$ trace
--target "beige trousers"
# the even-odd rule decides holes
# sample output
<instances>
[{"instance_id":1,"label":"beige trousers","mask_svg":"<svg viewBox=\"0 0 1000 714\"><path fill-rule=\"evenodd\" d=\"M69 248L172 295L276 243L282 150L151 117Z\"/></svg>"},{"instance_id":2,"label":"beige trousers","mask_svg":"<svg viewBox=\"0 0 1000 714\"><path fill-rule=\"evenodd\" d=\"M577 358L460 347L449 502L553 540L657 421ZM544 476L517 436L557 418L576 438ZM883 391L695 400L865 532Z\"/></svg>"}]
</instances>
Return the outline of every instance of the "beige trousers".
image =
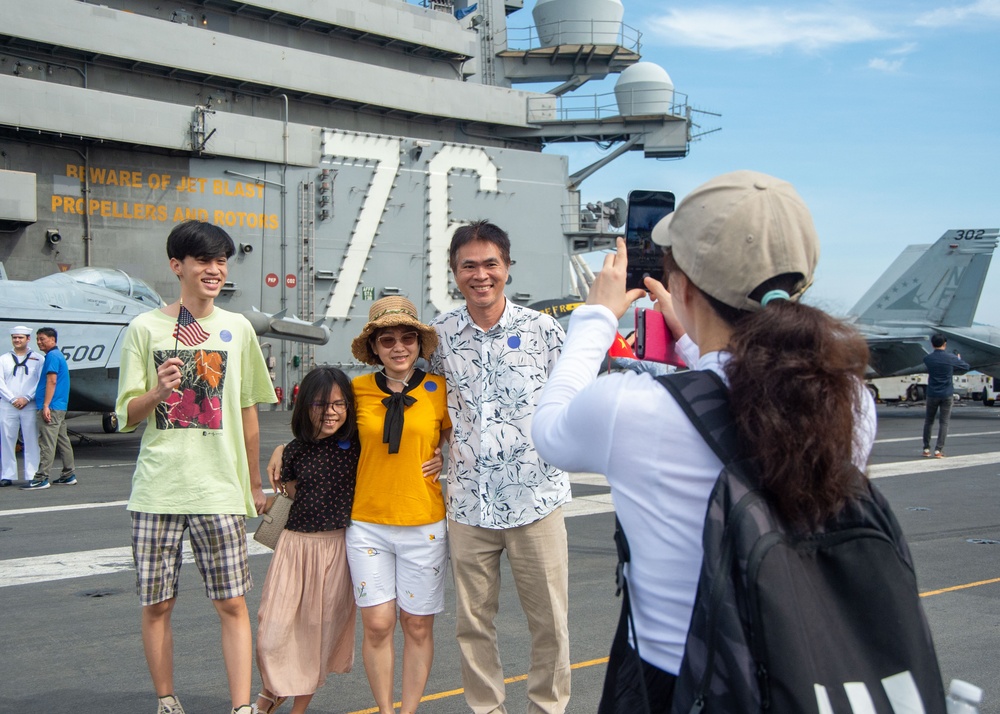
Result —
<instances>
[{"instance_id":1,"label":"beige trousers","mask_svg":"<svg viewBox=\"0 0 1000 714\"><path fill-rule=\"evenodd\" d=\"M505 714L505 686L495 623L499 605L501 553L506 550L522 608L526 615L531 636L531 657L527 680L528 714L563 714L569 701L571 678L567 614L568 604L568 554L566 530L562 509L558 508L543 519L527 525L508 529L490 529L465 525L449 519L449 540L457 603L457 637L461 652L463 682L467 703L475 714Z\"/></svg>"}]
</instances>

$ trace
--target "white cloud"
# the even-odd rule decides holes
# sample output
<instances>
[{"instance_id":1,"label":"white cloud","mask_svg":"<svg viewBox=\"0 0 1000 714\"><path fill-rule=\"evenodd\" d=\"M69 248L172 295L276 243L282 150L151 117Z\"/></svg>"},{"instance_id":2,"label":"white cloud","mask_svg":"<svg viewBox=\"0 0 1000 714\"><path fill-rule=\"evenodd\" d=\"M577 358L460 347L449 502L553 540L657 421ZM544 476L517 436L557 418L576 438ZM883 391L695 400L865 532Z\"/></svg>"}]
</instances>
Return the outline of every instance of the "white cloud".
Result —
<instances>
[{"instance_id":1,"label":"white cloud","mask_svg":"<svg viewBox=\"0 0 1000 714\"><path fill-rule=\"evenodd\" d=\"M904 61L903 59L890 60L880 57L872 58L868 63L868 68L889 73L893 73L897 72L902 68Z\"/></svg>"},{"instance_id":2,"label":"white cloud","mask_svg":"<svg viewBox=\"0 0 1000 714\"><path fill-rule=\"evenodd\" d=\"M896 48L888 50L885 54L892 55L906 55L915 51L918 46L916 42L908 42Z\"/></svg>"},{"instance_id":3,"label":"white cloud","mask_svg":"<svg viewBox=\"0 0 1000 714\"><path fill-rule=\"evenodd\" d=\"M970 4L941 8L922 14L916 19L915 24L919 26L932 27L942 27L956 25L986 19L1000 19L1000 0L978 0Z\"/></svg>"},{"instance_id":4,"label":"white cloud","mask_svg":"<svg viewBox=\"0 0 1000 714\"><path fill-rule=\"evenodd\" d=\"M872 58L868 63L867 68L888 73L895 73L901 70L905 61L905 56L910 54L917 49L917 43L913 42L908 42L896 47L888 50L884 52L883 56Z\"/></svg>"},{"instance_id":5,"label":"white cloud","mask_svg":"<svg viewBox=\"0 0 1000 714\"><path fill-rule=\"evenodd\" d=\"M689 9L672 9L648 22L651 30L673 44L718 49L740 49L766 53L776 52L789 47L807 51L813 51L833 46L862 42L885 37L887 33L880 29L869 19L859 14L850 14L840 7L817 11L803 11L791 8L720 6L707 8Z\"/></svg>"}]
</instances>

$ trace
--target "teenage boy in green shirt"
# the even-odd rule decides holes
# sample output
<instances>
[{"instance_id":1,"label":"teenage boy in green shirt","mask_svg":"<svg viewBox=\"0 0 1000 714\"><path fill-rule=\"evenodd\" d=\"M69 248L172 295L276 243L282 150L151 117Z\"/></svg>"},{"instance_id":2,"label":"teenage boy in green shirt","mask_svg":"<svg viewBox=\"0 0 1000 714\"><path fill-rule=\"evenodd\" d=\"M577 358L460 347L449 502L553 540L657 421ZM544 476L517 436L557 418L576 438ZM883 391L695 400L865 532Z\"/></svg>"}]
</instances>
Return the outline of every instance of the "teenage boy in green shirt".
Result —
<instances>
[{"instance_id":1,"label":"teenage boy in green shirt","mask_svg":"<svg viewBox=\"0 0 1000 714\"><path fill-rule=\"evenodd\" d=\"M213 306L228 273L228 259L236 252L232 239L223 229L205 222L189 221L176 225L166 241L170 267L180 280L180 301L136 317L128 327L122 348L117 411L121 431L129 432L146 420L128 505L133 525L133 548L142 613L142 637L147 662L159 700L157 714L185 713L174 693L171 614L176 601L184 529L189 529L192 551L221 622L222 646L234 714L249 714L252 670L251 626L244 596L252 585L247 556L245 520L266 508L259 466L259 430L256 404L277 401L256 335L246 318Z\"/></svg>"}]
</instances>

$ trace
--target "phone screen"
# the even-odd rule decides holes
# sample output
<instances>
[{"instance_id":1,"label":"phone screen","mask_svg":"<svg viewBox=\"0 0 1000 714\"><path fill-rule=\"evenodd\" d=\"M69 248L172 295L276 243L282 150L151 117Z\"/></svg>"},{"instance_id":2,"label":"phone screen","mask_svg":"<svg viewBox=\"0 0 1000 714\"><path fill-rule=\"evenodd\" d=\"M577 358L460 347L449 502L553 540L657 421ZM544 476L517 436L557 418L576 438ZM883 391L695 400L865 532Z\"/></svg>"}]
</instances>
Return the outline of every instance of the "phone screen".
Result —
<instances>
[{"instance_id":1,"label":"phone screen","mask_svg":"<svg viewBox=\"0 0 1000 714\"><path fill-rule=\"evenodd\" d=\"M628 254L628 267L626 279L626 289L644 288L643 279L647 274L662 281L662 266L663 256L660 247L652 242L651 233L656 223L673 210L675 205L675 197L672 192L660 191L634 190L629 193L625 237Z\"/></svg>"}]
</instances>

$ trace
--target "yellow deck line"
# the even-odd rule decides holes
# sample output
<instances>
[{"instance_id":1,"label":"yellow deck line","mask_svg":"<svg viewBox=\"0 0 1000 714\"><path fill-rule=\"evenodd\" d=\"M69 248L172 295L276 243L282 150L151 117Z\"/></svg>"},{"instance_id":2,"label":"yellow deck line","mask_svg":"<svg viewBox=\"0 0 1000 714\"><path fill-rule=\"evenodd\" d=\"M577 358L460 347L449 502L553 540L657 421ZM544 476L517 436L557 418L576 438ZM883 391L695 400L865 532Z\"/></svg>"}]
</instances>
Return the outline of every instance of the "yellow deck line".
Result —
<instances>
[{"instance_id":1,"label":"yellow deck line","mask_svg":"<svg viewBox=\"0 0 1000 714\"><path fill-rule=\"evenodd\" d=\"M920 597L929 597L937 595L990 584L1000 583L1000 577L986 580L963 584L920 593ZM421 703L456 696L464 693L464 688L450 690L426 695L421 699ZM579 669L607 663L608 657L600 658L572 664L570 669ZM505 678L504 684L509 684L526 680L527 674ZM378 714L378 707L355 711L348 714ZM401 708L401 702L394 702L394 708Z\"/></svg>"}]
</instances>

